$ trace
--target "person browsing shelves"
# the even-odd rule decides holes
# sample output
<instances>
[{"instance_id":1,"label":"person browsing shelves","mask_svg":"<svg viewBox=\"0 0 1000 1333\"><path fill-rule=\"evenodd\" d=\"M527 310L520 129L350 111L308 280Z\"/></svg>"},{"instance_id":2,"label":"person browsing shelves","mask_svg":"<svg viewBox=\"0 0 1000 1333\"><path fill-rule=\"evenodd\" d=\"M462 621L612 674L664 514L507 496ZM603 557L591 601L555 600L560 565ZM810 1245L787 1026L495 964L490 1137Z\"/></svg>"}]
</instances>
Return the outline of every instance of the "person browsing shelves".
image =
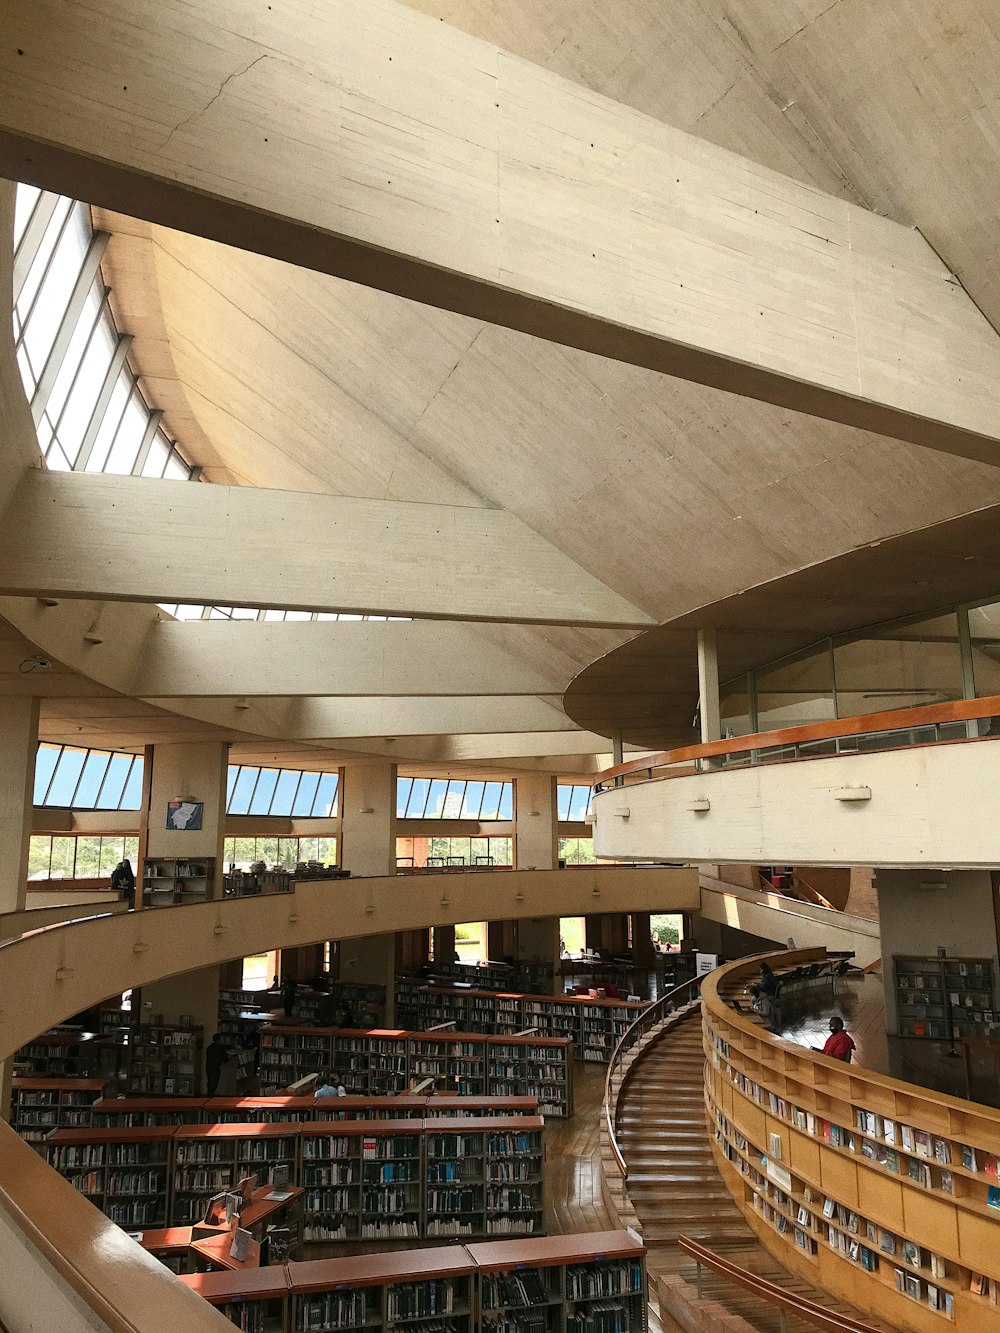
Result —
<instances>
[{"instance_id":1,"label":"person browsing shelves","mask_svg":"<svg viewBox=\"0 0 1000 1333\"><path fill-rule=\"evenodd\" d=\"M835 1016L829 1020L830 1034L823 1047L812 1047L812 1049L845 1062L850 1062L853 1052L856 1048L854 1041L844 1029L844 1023L842 1018Z\"/></svg>"}]
</instances>

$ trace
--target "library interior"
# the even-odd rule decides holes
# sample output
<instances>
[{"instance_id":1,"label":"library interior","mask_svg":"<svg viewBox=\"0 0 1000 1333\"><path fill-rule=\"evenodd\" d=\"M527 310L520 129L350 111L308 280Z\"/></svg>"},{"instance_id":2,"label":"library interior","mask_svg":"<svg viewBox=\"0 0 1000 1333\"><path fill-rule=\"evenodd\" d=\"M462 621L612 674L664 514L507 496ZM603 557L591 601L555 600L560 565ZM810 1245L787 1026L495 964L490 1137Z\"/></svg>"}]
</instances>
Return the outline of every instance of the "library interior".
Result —
<instances>
[{"instance_id":1,"label":"library interior","mask_svg":"<svg viewBox=\"0 0 1000 1333\"><path fill-rule=\"evenodd\" d=\"M0 0L0 305L11 303L0 352L0 1333L363 1333L805 1333L1000 1333L1000 841L992 742L1000 738L1000 195L1000 22L987 0L619 0L611 8L567 0Z\"/></svg>"}]
</instances>

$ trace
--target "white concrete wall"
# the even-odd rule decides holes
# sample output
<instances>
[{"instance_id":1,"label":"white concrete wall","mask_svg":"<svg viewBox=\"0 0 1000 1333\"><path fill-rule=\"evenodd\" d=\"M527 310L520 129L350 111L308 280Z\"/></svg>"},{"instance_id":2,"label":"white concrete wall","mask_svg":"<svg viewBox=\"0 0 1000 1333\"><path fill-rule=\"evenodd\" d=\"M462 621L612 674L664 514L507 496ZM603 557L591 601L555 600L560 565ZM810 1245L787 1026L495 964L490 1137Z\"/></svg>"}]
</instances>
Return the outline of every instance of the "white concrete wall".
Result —
<instances>
[{"instance_id":1,"label":"white concrete wall","mask_svg":"<svg viewBox=\"0 0 1000 1333\"><path fill-rule=\"evenodd\" d=\"M998 956L996 898L993 877L988 871L955 871L937 874L916 870L879 870L876 881L882 932L887 1032L895 1034L898 1020L892 959L894 955L916 955L934 957L938 948L943 948L950 957L992 958L995 988L994 1010L997 1006L997 986L1000 963ZM939 884L945 887L923 887Z\"/></svg>"},{"instance_id":2,"label":"white concrete wall","mask_svg":"<svg viewBox=\"0 0 1000 1333\"><path fill-rule=\"evenodd\" d=\"M697 863L747 862L834 866L935 866L974 868L1000 866L1000 830L995 797L1000 766L1000 748L988 739L733 769L638 784L600 794L594 799L596 855L626 860L658 859ZM838 789L867 786L872 798L864 803L835 800ZM709 799L708 812L691 811L692 801ZM630 812L626 819L613 813L624 807Z\"/></svg>"}]
</instances>

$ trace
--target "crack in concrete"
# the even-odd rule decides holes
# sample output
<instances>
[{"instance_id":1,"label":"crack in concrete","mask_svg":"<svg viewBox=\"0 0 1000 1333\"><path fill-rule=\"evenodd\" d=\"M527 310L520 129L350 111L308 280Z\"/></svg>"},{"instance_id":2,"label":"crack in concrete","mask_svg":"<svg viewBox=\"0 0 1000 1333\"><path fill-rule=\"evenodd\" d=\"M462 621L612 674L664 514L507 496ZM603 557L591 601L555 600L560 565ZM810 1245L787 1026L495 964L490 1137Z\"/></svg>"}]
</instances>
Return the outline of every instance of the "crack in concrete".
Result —
<instances>
[{"instance_id":1,"label":"crack in concrete","mask_svg":"<svg viewBox=\"0 0 1000 1333\"><path fill-rule=\"evenodd\" d=\"M245 75L262 61L268 58L266 52L255 58L244 67L235 71L226 77L217 91L204 106L191 113L172 128L161 146L161 150L165 150L169 145L174 135L198 118L203 115L215 104L232 81Z\"/></svg>"}]
</instances>

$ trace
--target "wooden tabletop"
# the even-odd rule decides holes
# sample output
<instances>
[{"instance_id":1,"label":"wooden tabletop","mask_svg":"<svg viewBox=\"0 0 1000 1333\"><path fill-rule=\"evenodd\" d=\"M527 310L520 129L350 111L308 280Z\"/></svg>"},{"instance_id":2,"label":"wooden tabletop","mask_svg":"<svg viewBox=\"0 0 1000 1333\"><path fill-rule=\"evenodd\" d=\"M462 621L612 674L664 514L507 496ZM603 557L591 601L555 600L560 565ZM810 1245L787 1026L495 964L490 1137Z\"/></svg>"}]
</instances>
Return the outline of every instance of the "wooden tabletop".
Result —
<instances>
[{"instance_id":1,"label":"wooden tabletop","mask_svg":"<svg viewBox=\"0 0 1000 1333\"><path fill-rule=\"evenodd\" d=\"M626 1231L611 1231L539 1238L515 1238L508 1241L477 1243L465 1247L481 1270L496 1271L523 1266L548 1266L580 1262L591 1262L601 1259L636 1258L645 1253L645 1246Z\"/></svg>"},{"instance_id":2,"label":"wooden tabletop","mask_svg":"<svg viewBox=\"0 0 1000 1333\"><path fill-rule=\"evenodd\" d=\"M247 1258L243 1260L236 1259L230 1253L233 1241L233 1231L227 1231L219 1235L191 1242L191 1248L208 1261L229 1272L242 1273L260 1269L260 1243L253 1239L249 1245Z\"/></svg>"},{"instance_id":3,"label":"wooden tabletop","mask_svg":"<svg viewBox=\"0 0 1000 1333\"><path fill-rule=\"evenodd\" d=\"M120 1127L111 1126L95 1128L73 1128L57 1129L47 1136L46 1143L58 1145L143 1142L156 1141L168 1141L179 1131L177 1126L154 1126Z\"/></svg>"},{"instance_id":4,"label":"wooden tabletop","mask_svg":"<svg viewBox=\"0 0 1000 1333\"><path fill-rule=\"evenodd\" d=\"M178 1280L212 1303L219 1304L235 1299L272 1299L286 1296L289 1291L287 1268L281 1265L270 1267L224 1272L179 1275Z\"/></svg>"},{"instance_id":5,"label":"wooden tabletop","mask_svg":"<svg viewBox=\"0 0 1000 1333\"><path fill-rule=\"evenodd\" d=\"M466 1248L458 1246L410 1250L335 1259L294 1262L287 1265L290 1287L297 1295L340 1287L353 1287L384 1284L400 1280L415 1281L444 1276L473 1273L475 1266Z\"/></svg>"}]
</instances>

